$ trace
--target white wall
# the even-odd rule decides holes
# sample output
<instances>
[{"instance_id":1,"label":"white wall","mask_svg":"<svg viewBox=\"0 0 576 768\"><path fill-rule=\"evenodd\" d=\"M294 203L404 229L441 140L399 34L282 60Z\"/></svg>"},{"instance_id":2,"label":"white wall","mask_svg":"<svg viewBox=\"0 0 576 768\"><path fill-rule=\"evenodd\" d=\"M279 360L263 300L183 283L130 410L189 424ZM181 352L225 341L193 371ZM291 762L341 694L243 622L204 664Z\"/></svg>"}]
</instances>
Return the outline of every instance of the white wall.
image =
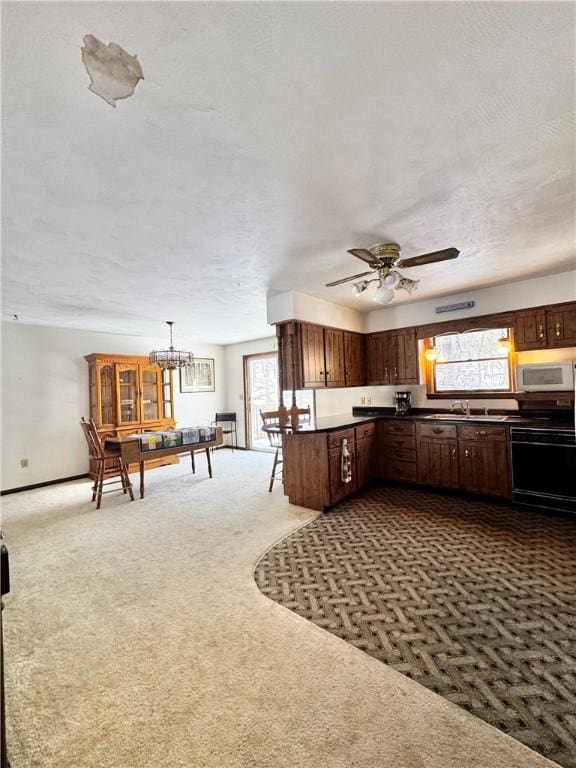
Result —
<instances>
[{"instance_id":1,"label":"white wall","mask_svg":"<svg viewBox=\"0 0 576 768\"><path fill-rule=\"evenodd\" d=\"M86 444L79 425L80 417L89 415L88 385L88 365L82 356L91 353L147 354L151 349L166 346L167 338L154 339L25 325L15 322L2 324L2 489L9 489L85 473L88 467ZM195 344L179 336L178 344L201 357L214 357L215 363L216 393L181 394L175 375L175 417L179 426L206 424L214 418L215 411L225 409L224 351L222 346ZM21 458L28 458L29 468L20 468Z\"/></svg>"},{"instance_id":2,"label":"white wall","mask_svg":"<svg viewBox=\"0 0 576 768\"><path fill-rule=\"evenodd\" d=\"M267 298L267 322L270 324L283 322L292 319L360 332L363 330L364 321L361 313L354 309L298 292L288 292Z\"/></svg>"},{"instance_id":3,"label":"white wall","mask_svg":"<svg viewBox=\"0 0 576 768\"><path fill-rule=\"evenodd\" d=\"M426 301L393 305L364 315L364 332L373 332L456 319L563 302L572 301L576 298L576 270L563 273L521 281L453 295ZM470 309L436 314L435 307L460 302L474 300L476 305Z\"/></svg>"},{"instance_id":4,"label":"white wall","mask_svg":"<svg viewBox=\"0 0 576 768\"><path fill-rule=\"evenodd\" d=\"M244 373L243 362L243 356L277 351L277 341L275 335L267 338L232 345L224 346L224 363L226 374L226 406L225 410L237 413L238 444L242 446L246 446L245 433Z\"/></svg>"}]
</instances>

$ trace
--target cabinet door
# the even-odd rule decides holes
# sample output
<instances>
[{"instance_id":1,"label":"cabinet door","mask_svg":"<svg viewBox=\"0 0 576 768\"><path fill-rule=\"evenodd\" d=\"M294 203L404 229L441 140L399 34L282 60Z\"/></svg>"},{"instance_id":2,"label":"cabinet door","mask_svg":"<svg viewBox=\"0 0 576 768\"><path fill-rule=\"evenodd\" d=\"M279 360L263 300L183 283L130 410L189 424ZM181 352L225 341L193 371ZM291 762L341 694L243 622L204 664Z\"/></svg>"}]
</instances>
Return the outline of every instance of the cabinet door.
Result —
<instances>
[{"instance_id":1,"label":"cabinet door","mask_svg":"<svg viewBox=\"0 0 576 768\"><path fill-rule=\"evenodd\" d=\"M500 497L510 497L510 487L508 453L508 445L501 443L481 443L469 441L459 441L459 463L460 485L462 489L478 493Z\"/></svg>"},{"instance_id":2,"label":"cabinet door","mask_svg":"<svg viewBox=\"0 0 576 768\"><path fill-rule=\"evenodd\" d=\"M94 410L93 417L96 423L97 427L112 427L116 424L115 411L116 406L114 392L114 366L110 363L108 364L96 364L90 372L90 379L94 374ZM92 389L92 380L90 384Z\"/></svg>"},{"instance_id":3,"label":"cabinet door","mask_svg":"<svg viewBox=\"0 0 576 768\"><path fill-rule=\"evenodd\" d=\"M161 369L157 366L151 365L147 366L143 365L140 368L140 395L141 419L142 423L157 421L163 416L161 407L162 401Z\"/></svg>"},{"instance_id":4,"label":"cabinet door","mask_svg":"<svg viewBox=\"0 0 576 768\"><path fill-rule=\"evenodd\" d=\"M302 360L303 370L303 388L316 388L325 386L325 362L324 339L324 329L320 326L301 324L301 331Z\"/></svg>"},{"instance_id":5,"label":"cabinet door","mask_svg":"<svg viewBox=\"0 0 576 768\"><path fill-rule=\"evenodd\" d=\"M356 487L361 488L373 480L375 475L375 433L370 436L364 437L356 441L356 449L355 453L356 465Z\"/></svg>"},{"instance_id":6,"label":"cabinet door","mask_svg":"<svg viewBox=\"0 0 576 768\"><path fill-rule=\"evenodd\" d=\"M397 335L397 376L396 383L407 384L419 384L418 344L416 331L405 331Z\"/></svg>"},{"instance_id":7,"label":"cabinet door","mask_svg":"<svg viewBox=\"0 0 576 768\"><path fill-rule=\"evenodd\" d=\"M330 499L331 506L355 491L358 487L357 483L355 453L355 443L348 443L348 449L350 452L352 464L352 480L347 483L343 482L342 477L342 448L334 448L330 450L329 455Z\"/></svg>"},{"instance_id":8,"label":"cabinet door","mask_svg":"<svg viewBox=\"0 0 576 768\"><path fill-rule=\"evenodd\" d=\"M129 425L133 423L138 423L140 419L139 408L140 391L139 366L136 364L116 364L115 368L116 378L117 423L120 425Z\"/></svg>"},{"instance_id":9,"label":"cabinet door","mask_svg":"<svg viewBox=\"0 0 576 768\"><path fill-rule=\"evenodd\" d=\"M389 373L388 378L389 383L393 385L399 383L400 373L400 351L400 341L399 334L395 332L388 332L386 335L386 344L387 348L386 353L386 359Z\"/></svg>"},{"instance_id":10,"label":"cabinet door","mask_svg":"<svg viewBox=\"0 0 576 768\"><path fill-rule=\"evenodd\" d=\"M455 440L450 441L430 440L421 440L418 444L418 480L421 484L443 487L458 487L459 482L457 444Z\"/></svg>"},{"instance_id":11,"label":"cabinet door","mask_svg":"<svg viewBox=\"0 0 576 768\"><path fill-rule=\"evenodd\" d=\"M529 310L516 313L514 323L515 347L516 351L531 350L547 347L546 318L544 310Z\"/></svg>"},{"instance_id":12,"label":"cabinet door","mask_svg":"<svg viewBox=\"0 0 576 768\"><path fill-rule=\"evenodd\" d=\"M366 367L365 340L363 334L348 332L344 332L345 379L345 384L347 387L362 386L366 383Z\"/></svg>"},{"instance_id":13,"label":"cabinet door","mask_svg":"<svg viewBox=\"0 0 576 768\"><path fill-rule=\"evenodd\" d=\"M388 335L385 333L376 333L368 336L366 342L367 380L367 384L391 384L389 358Z\"/></svg>"},{"instance_id":14,"label":"cabinet door","mask_svg":"<svg viewBox=\"0 0 576 768\"><path fill-rule=\"evenodd\" d=\"M546 312L548 344L549 347L563 347L576 346L576 304L570 305Z\"/></svg>"},{"instance_id":15,"label":"cabinet door","mask_svg":"<svg viewBox=\"0 0 576 768\"><path fill-rule=\"evenodd\" d=\"M344 333L343 331L325 328L324 333L325 357L325 374L326 386L331 387L345 387L345 364Z\"/></svg>"}]
</instances>

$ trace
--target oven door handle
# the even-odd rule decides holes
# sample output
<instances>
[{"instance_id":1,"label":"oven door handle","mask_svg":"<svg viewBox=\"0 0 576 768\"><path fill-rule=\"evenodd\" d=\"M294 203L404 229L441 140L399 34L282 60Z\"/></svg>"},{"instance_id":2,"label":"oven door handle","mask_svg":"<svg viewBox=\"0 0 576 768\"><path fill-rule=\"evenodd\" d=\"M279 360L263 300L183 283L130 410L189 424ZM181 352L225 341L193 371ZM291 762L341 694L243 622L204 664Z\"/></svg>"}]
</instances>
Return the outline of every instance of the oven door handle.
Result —
<instances>
[{"instance_id":1,"label":"oven door handle","mask_svg":"<svg viewBox=\"0 0 576 768\"><path fill-rule=\"evenodd\" d=\"M551 443L547 442L517 441L512 441L511 444L512 447L526 445L548 447L572 448L576 448L576 443Z\"/></svg>"}]
</instances>

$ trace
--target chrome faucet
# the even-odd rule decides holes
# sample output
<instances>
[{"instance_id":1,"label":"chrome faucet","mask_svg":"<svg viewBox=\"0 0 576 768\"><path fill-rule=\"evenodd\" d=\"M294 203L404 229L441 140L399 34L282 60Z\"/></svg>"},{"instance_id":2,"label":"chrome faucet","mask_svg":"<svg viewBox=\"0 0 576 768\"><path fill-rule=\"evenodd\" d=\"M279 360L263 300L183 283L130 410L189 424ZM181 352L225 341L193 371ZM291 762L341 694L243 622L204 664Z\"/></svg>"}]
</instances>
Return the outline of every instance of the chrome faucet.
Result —
<instances>
[{"instance_id":1,"label":"chrome faucet","mask_svg":"<svg viewBox=\"0 0 576 768\"><path fill-rule=\"evenodd\" d=\"M465 406L462 400L456 400L451 403L449 411L450 410L451 412L457 407L461 409L461 413L469 417L470 415L470 409L469 400L465 400Z\"/></svg>"}]
</instances>

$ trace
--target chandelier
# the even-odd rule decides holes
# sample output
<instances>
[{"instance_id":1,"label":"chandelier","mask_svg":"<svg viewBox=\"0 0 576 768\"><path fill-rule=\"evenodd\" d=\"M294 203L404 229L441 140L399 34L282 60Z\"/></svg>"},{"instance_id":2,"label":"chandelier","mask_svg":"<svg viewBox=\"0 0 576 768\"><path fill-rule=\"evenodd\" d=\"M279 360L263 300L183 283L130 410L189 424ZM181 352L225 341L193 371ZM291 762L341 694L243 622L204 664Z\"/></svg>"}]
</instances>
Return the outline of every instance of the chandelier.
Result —
<instances>
[{"instance_id":1,"label":"chandelier","mask_svg":"<svg viewBox=\"0 0 576 768\"><path fill-rule=\"evenodd\" d=\"M167 321L170 331L170 345L168 349L154 350L150 352L149 357L150 364L159 366L160 368L168 370L175 370L193 362L194 357L193 353L181 350L176 350L173 345L173 321Z\"/></svg>"}]
</instances>

